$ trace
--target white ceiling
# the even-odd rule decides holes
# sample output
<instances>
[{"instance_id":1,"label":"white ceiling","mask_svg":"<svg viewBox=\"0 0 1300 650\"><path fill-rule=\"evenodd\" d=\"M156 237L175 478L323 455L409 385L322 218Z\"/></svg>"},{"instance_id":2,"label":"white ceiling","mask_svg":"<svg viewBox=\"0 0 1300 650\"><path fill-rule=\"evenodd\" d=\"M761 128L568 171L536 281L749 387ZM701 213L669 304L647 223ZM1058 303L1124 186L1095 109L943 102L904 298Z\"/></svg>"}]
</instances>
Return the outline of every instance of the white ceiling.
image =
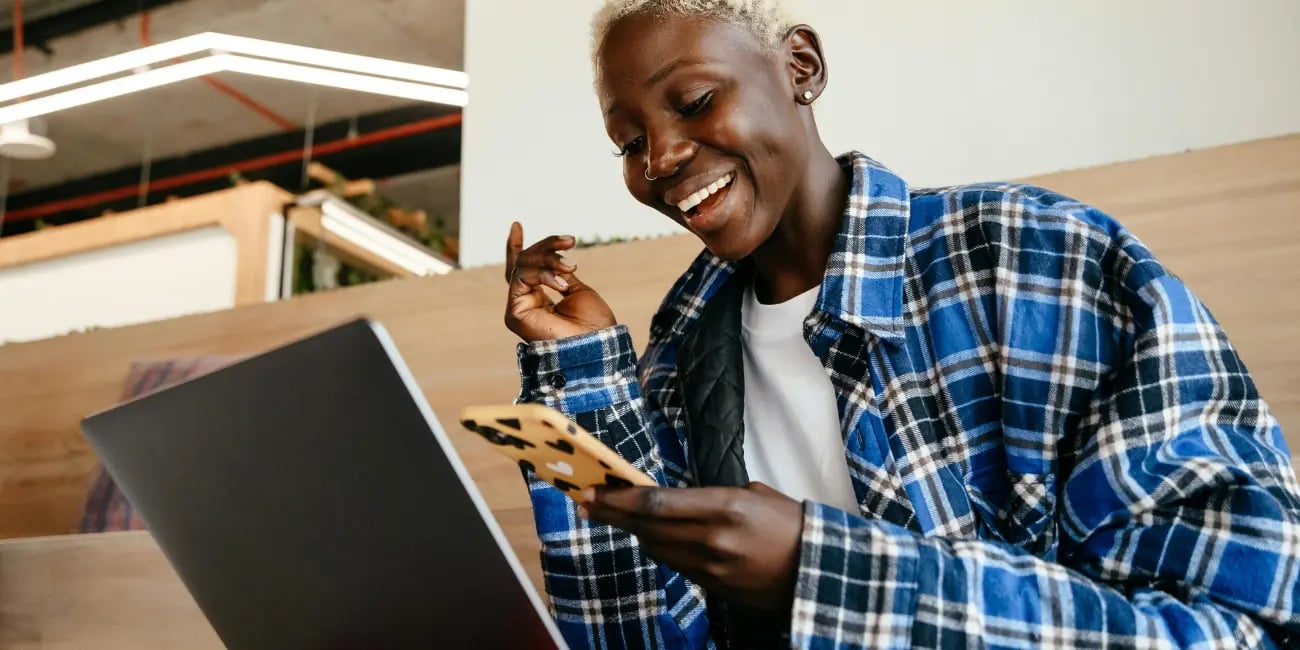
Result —
<instances>
[{"instance_id":1,"label":"white ceiling","mask_svg":"<svg viewBox=\"0 0 1300 650\"><path fill-rule=\"evenodd\" d=\"M463 70L464 0L185 0L154 9L150 15L151 40L159 42L204 31L215 31ZM281 131L279 126L197 79L65 111L48 117L49 134L59 147L56 156L43 161L13 161L11 189L18 192L140 164L147 139L152 138L153 157L160 158L199 151ZM317 124L410 104L409 100L331 89L317 89L299 84L226 73L219 78L299 127L305 124L313 92L317 99ZM28 47L24 61L28 76L140 47L140 21L135 17L50 41L51 57ZM10 55L0 56L0 81L10 81L12 64Z\"/></svg>"}]
</instances>

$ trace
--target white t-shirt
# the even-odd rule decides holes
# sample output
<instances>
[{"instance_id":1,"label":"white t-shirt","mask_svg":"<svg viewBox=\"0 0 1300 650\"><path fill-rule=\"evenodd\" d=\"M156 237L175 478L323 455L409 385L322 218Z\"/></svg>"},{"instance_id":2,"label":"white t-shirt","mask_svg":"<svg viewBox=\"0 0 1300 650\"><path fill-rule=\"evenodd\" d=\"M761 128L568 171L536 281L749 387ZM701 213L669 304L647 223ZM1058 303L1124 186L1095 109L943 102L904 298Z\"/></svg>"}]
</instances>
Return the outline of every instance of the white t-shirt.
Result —
<instances>
[{"instance_id":1,"label":"white t-shirt","mask_svg":"<svg viewBox=\"0 0 1300 650\"><path fill-rule=\"evenodd\" d=\"M859 509L846 464L844 444L833 387L825 369L803 338L803 322L815 305L820 286L781 304L767 305L759 303L751 283L742 306L742 329L744 380L744 458L750 479L766 484L797 500L810 500L857 513Z\"/></svg>"}]
</instances>

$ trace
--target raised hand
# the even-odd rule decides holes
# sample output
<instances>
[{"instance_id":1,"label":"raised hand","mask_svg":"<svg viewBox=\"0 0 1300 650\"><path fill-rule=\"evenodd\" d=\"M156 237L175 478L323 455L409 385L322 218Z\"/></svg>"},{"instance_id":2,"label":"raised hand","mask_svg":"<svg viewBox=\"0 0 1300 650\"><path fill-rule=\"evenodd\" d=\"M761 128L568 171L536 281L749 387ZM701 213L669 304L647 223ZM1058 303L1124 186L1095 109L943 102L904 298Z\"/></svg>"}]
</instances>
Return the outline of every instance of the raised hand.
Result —
<instances>
[{"instance_id":1,"label":"raised hand","mask_svg":"<svg viewBox=\"0 0 1300 650\"><path fill-rule=\"evenodd\" d=\"M609 306L597 292L586 285L576 276L576 265L564 258L561 251L573 248L577 242L570 236L549 236L524 250L522 225L514 222L507 239L505 276L509 286L505 322L508 328L526 342L564 338L596 331L616 324L615 316ZM553 300L542 287L550 287L562 296L558 302Z\"/></svg>"}]
</instances>

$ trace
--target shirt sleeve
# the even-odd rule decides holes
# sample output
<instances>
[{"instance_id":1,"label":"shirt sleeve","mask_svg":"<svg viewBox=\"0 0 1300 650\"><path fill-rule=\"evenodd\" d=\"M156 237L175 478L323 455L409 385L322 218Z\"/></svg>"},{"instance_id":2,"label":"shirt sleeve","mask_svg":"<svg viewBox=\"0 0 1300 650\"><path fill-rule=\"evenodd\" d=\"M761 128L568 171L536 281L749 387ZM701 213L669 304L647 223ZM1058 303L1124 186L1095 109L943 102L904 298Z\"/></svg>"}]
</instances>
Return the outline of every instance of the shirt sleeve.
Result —
<instances>
[{"instance_id":1,"label":"shirt sleeve","mask_svg":"<svg viewBox=\"0 0 1300 650\"><path fill-rule=\"evenodd\" d=\"M1286 647L1300 639L1300 494L1282 435L1238 356L1206 308L1175 277L1163 274L1142 285L1129 305L1131 322L1118 330L1127 338L1126 358L1096 392L1077 432L1081 450L1069 476L1058 476L1063 485L1057 517L1061 540L1056 558L1044 559L1002 542L927 539L888 523L867 520L824 505L807 503L790 637L796 647L1207 647Z\"/></svg>"},{"instance_id":2,"label":"shirt sleeve","mask_svg":"<svg viewBox=\"0 0 1300 650\"><path fill-rule=\"evenodd\" d=\"M634 537L613 527L591 523L576 516L575 503L554 487L525 471L542 550L541 563L554 617L569 646L576 648L701 648L709 644L702 592L683 577L647 557ZM659 449L660 441L676 440L660 413L646 406L637 377L637 359L627 329L621 325L582 336L519 345L518 355L522 387L518 402L542 403L560 410L639 469L654 477L661 485L671 484Z\"/></svg>"}]
</instances>

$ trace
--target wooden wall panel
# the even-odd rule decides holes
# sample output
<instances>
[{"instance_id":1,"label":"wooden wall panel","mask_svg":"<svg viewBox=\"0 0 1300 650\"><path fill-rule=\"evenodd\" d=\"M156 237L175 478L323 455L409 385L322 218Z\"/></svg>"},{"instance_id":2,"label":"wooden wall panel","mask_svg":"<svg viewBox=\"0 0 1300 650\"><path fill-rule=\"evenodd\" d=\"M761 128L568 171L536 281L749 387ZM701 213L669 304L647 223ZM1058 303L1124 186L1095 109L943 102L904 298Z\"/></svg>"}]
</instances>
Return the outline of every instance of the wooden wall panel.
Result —
<instances>
[{"instance_id":1,"label":"wooden wall panel","mask_svg":"<svg viewBox=\"0 0 1300 650\"><path fill-rule=\"evenodd\" d=\"M518 391L513 337L501 324L504 305L504 282L500 268L464 271L450 276L393 281L273 303L131 327L104 330L0 348L0 436L0 538L68 533L76 520L95 461L78 428L79 417L115 404L130 361L202 354L245 354L263 350L357 316L373 316L387 327L485 495L528 566L535 569L537 546L527 508L527 496L516 467L476 437L461 431L454 418L464 404L509 402ZM697 251L692 240L680 237L574 253L585 278L595 286L620 287L609 294L612 305L643 341L651 313L673 272L684 267Z\"/></svg>"}]
</instances>

